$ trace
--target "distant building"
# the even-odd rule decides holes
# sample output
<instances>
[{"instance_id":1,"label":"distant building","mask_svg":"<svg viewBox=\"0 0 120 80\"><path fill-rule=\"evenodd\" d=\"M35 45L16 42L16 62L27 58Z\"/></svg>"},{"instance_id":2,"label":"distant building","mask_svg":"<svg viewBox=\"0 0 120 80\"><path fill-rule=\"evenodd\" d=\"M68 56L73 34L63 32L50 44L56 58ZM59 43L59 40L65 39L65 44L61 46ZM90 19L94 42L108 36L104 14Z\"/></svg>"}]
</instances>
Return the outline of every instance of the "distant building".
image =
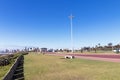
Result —
<instances>
[{"instance_id":1,"label":"distant building","mask_svg":"<svg viewBox=\"0 0 120 80\"><path fill-rule=\"evenodd\" d=\"M28 48L28 51L33 52L35 51L35 47L32 47Z\"/></svg>"},{"instance_id":2,"label":"distant building","mask_svg":"<svg viewBox=\"0 0 120 80\"><path fill-rule=\"evenodd\" d=\"M54 49L49 49L48 52L54 52Z\"/></svg>"},{"instance_id":3,"label":"distant building","mask_svg":"<svg viewBox=\"0 0 120 80\"><path fill-rule=\"evenodd\" d=\"M40 52L47 52L47 48L42 48L41 47Z\"/></svg>"}]
</instances>

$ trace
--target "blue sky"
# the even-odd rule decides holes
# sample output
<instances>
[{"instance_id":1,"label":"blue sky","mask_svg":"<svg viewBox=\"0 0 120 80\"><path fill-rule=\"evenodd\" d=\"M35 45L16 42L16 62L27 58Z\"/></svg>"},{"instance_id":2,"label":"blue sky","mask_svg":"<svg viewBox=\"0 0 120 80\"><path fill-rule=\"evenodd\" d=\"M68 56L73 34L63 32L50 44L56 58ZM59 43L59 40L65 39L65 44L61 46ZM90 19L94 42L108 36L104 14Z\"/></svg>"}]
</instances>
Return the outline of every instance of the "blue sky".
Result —
<instances>
[{"instance_id":1,"label":"blue sky","mask_svg":"<svg viewBox=\"0 0 120 80\"><path fill-rule=\"evenodd\" d=\"M73 27L74 47L76 48L80 48L86 46L94 46L98 44L99 43L102 45L107 45L110 41L114 44L116 44L120 43L120 0L0 0L0 48L16 47L33 46L38 47L59 48L69 48L71 47L70 38L70 21L68 17L71 13L75 16L73 20Z\"/></svg>"}]
</instances>

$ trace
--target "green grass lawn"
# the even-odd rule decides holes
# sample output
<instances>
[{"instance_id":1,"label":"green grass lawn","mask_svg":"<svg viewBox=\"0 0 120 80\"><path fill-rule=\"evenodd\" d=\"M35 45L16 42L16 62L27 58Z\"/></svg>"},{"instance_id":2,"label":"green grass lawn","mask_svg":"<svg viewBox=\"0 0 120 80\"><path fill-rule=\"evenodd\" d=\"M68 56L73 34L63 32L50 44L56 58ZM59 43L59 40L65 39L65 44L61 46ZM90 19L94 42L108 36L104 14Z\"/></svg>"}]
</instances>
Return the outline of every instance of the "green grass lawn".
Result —
<instances>
[{"instance_id":1,"label":"green grass lawn","mask_svg":"<svg viewBox=\"0 0 120 80\"><path fill-rule=\"evenodd\" d=\"M88 60L80 59L64 59L63 57L53 56L37 54L30 54L25 56L24 70L25 80L120 80L120 63L105 62L101 61Z\"/></svg>"}]
</instances>

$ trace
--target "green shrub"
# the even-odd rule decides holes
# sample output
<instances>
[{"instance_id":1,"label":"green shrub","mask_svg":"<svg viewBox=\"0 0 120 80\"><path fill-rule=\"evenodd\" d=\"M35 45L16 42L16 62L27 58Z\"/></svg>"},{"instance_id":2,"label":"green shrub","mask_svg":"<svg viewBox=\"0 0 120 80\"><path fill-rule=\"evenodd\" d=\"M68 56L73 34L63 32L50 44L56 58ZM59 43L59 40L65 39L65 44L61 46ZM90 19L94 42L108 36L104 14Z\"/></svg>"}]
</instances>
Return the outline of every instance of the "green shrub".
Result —
<instances>
[{"instance_id":1,"label":"green shrub","mask_svg":"<svg viewBox=\"0 0 120 80\"><path fill-rule=\"evenodd\" d=\"M23 54L17 53L13 54L10 54L3 56L0 57L0 66L5 66L14 62L18 56L19 58L20 55L24 55Z\"/></svg>"}]
</instances>

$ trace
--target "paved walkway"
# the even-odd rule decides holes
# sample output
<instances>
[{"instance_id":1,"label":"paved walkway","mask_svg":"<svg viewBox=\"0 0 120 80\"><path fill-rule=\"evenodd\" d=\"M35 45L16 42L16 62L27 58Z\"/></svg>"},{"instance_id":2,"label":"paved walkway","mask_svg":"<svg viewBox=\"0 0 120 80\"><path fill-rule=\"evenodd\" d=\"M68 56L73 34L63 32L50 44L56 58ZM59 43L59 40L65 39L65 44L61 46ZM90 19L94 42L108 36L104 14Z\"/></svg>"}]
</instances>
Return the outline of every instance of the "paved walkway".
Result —
<instances>
[{"instance_id":1,"label":"paved walkway","mask_svg":"<svg viewBox=\"0 0 120 80\"><path fill-rule=\"evenodd\" d=\"M66 55L71 55L76 57L74 58L78 58L92 60L98 60L102 61L115 62L120 63L120 54L108 54L110 53L106 54L83 54L85 53L81 54L69 54L55 53L51 53L47 55L61 56L63 56L64 57Z\"/></svg>"}]
</instances>

